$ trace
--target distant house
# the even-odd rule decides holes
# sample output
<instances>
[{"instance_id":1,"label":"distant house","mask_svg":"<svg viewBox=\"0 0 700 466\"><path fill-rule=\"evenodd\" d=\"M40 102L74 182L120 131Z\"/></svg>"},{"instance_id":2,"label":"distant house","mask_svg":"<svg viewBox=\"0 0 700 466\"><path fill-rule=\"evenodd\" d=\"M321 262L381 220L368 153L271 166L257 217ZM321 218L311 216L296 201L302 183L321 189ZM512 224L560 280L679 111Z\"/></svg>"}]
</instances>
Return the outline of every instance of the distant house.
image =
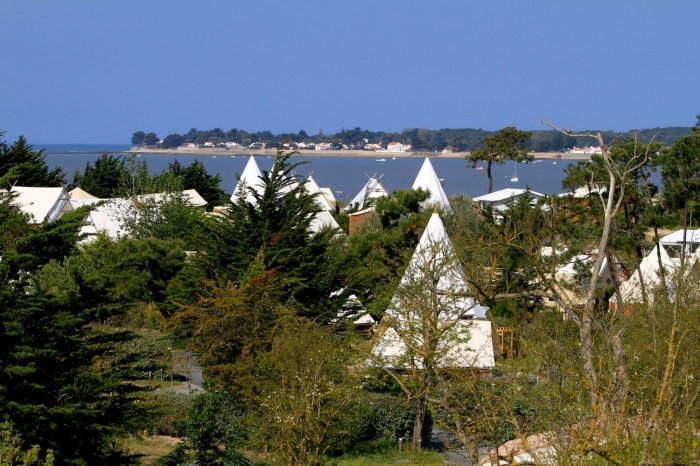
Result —
<instances>
[{"instance_id":1,"label":"distant house","mask_svg":"<svg viewBox=\"0 0 700 466\"><path fill-rule=\"evenodd\" d=\"M197 145L193 143L186 143L181 146L178 148L187 149L197 149Z\"/></svg>"},{"instance_id":2,"label":"distant house","mask_svg":"<svg viewBox=\"0 0 700 466\"><path fill-rule=\"evenodd\" d=\"M16 195L11 204L30 217L29 223L32 225L40 225L45 222L52 222L58 219L66 212L73 211L74 209L70 201L70 196L63 187L27 187L15 186L10 189L10 192Z\"/></svg>"},{"instance_id":3,"label":"distant house","mask_svg":"<svg viewBox=\"0 0 700 466\"><path fill-rule=\"evenodd\" d=\"M526 194L533 198L534 202L545 195L534 191L523 189L508 188L490 193L485 195L474 198L473 201L477 203L481 209L490 204L494 209L499 210L505 209L507 204L515 201L519 198Z\"/></svg>"},{"instance_id":4,"label":"distant house","mask_svg":"<svg viewBox=\"0 0 700 466\"><path fill-rule=\"evenodd\" d=\"M397 142L390 142L387 146L387 151L392 152L404 152L406 151L406 147L401 143Z\"/></svg>"},{"instance_id":5,"label":"distant house","mask_svg":"<svg viewBox=\"0 0 700 466\"><path fill-rule=\"evenodd\" d=\"M203 144L205 148L206 147L213 147L216 145L212 142L208 141Z\"/></svg>"},{"instance_id":6,"label":"distant house","mask_svg":"<svg viewBox=\"0 0 700 466\"><path fill-rule=\"evenodd\" d=\"M594 155L592 154L602 155L602 149L598 146L588 146L581 148L575 147L569 150L569 153L573 155Z\"/></svg>"},{"instance_id":7,"label":"distant house","mask_svg":"<svg viewBox=\"0 0 700 466\"><path fill-rule=\"evenodd\" d=\"M448 145L445 149L442 150L442 153L446 154L447 153L452 153L457 150L452 146Z\"/></svg>"},{"instance_id":8,"label":"distant house","mask_svg":"<svg viewBox=\"0 0 700 466\"><path fill-rule=\"evenodd\" d=\"M331 150L332 148L332 144L330 143L319 143L315 145L315 150Z\"/></svg>"},{"instance_id":9,"label":"distant house","mask_svg":"<svg viewBox=\"0 0 700 466\"><path fill-rule=\"evenodd\" d=\"M239 146L241 145L235 142L225 142L224 145L225 147L230 148L234 148Z\"/></svg>"},{"instance_id":10,"label":"distant house","mask_svg":"<svg viewBox=\"0 0 700 466\"><path fill-rule=\"evenodd\" d=\"M379 151L383 149L384 148L380 145L382 144L367 144L364 146L364 150L375 151Z\"/></svg>"}]
</instances>

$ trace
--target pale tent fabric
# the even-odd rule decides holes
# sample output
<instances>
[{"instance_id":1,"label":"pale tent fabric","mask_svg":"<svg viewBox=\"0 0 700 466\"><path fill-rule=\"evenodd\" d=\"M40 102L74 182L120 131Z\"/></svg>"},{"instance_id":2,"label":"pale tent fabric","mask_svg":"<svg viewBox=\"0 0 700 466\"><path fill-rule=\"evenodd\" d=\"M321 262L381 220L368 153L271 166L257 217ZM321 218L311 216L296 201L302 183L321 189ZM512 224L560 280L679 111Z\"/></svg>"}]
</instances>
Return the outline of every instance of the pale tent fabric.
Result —
<instances>
[{"instance_id":1,"label":"pale tent fabric","mask_svg":"<svg viewBox=\"0 0 700 466\"><path fill-rule=\"evenodd\" d=\"M428 199L422 203L423 207L426 208L437 204L440 207L446 210L450 210L450 205L441 183L428 157L426 157L422 166L413 184L412 189L416 189L420 188L425 191L429 191L430 195Z\"/></svg>"},{"instance_id":2,"label":"pale tent fabric","mask_svg":"<svg viewBox=\"0 0 700 466\"><path fill-rule=\"evenodd\" d=\"M261 179L262 174L252 155L251 155L235 188L231 197L231 202L236 203L240 195L244 194L244 199L248 202L255 204L256 202L254 196L246 189L243 187L252 187L257 193L262 194L264 191L264 185Z\"/></svg>"},{"instance_id":3,"label":"pale tent fabric","mask_svg":"<svg viewBox=\"0 0 700 466\"><path fill-rule=\"evenodd\" d=\"M75 188L69 192L69 195L72 200L83 199L98 199L97 197L90 194L79 187Z\"/></svg>"},{"instance_id":4,"label":"pale tent fabric","mask_svg":"<svg viewBox=\"0 0 700 466\"><path fill-rule=\"evenodd\" d=\"M495 364L492 335L492 322L484 320L458 320L455 325L453 331L464 338L458 340L447 338L443 340L442 347L438 346L437 352L443 356L437 361L437 366L441 368L468 368L491 369ZM372 355L380 359L383 366L389 369L409 369L410 366L406 360L408 349L406 342L402 339L394 328L388 328L382 335L372 350ZM417 359L413 362L418 369L422 369L422 362Z\"/></svg>"},{"instance_id":5,"label":"pale tent fabric","mask_svg":"<svg viewBox=\"0 0 700 466\"><path fill-rule=\"evenodd\" d=\"M341 319L351 320L355 326L374 325L377 323L374 319L364 308L355 294L351 294L347 297L346 301L338 313L338 318L331 321L336 322Z\"/></svg>"},{"instance_id":6,"label":"pale tent fabric","mask_svg":"<svg viewBox=\"0 0 700 466\"><path fill-rule=\"evenodd\" d=\"M485 318L485 314L488 309L475 302L474 298L464 296L469 293L469 288L463 276L463 271L459 262L454 253L453 247L438 213L433 213L398 287L410 286L410 284L419 282L424 270L433 268L437 265L444 267L439 276L438 290L446 294L446 298L453 302L448 306L466 317L481 319ZM395 318L404 313L400 308L400 298L396 294L392 299L386 314ZM452 294L459 294L463 297L452 298Z\"/></svg>"},{"instance_id":7,"label":"pale tent fabric","mask_svg":"<svg viewBox=\"0 0 700 466\"><path fill-rule=\"evenodd\" d=\"M333 209L335 209L337 204L336 198L333 194L332 190L329 188L325 188L321 187L320 189L326 198L328 202L332 205Z\"/></svg>"},{"instance_id":8,"label":"pale tent fabric","mask_svg":"<svg viewBox=\"0 0 700 466\"><path fill-rule=\"evenodd\" d=\"M494 359L491 322L485 320L488 308L481 306L474 298L469 296L469 288L462 275L462 269L458 260L454 255L453 248L438 213L433 213L399 285L399 291L394 295L385 316L394 322L398 331L393 327L386 330L371 353L391 365L407 364L396 362L406 356L407 346L398 333L403 328L415 325L422 320L418 311L405 308L408 303L403 301L402 290L409 290L413 287L421 285L426 272L437 275L437 295L429 298L430 302L437 302L442 311L435 325L444 325L446 330L441 342L444 347L438 349L439 358L438 365L442 367L462 367L489 368L494 366ZM419 345L418 336L412 337Z\"/></svg>"},{"instance_id":9,"label":"pale tent fabric","mask_svg":"<svg viewBox=\"0 0 700 466\"><path fill-rule=\"evenodd\" d=\"M63 187L25 187L15 186L9 191L17 195L12 201L12 205L16 206L24 213L30 215L32 224L40 224L45 221L52 222L58 219L63 212L74 210L70 202L70 197Z\"/></svg>"},{"instance_id":10,"label":"pale tent fabric","mask_svg":"<svg viewBox=\"0 0 700 466\"><path fill-rule=\"evenodd\" d=\"M116 198L107 200L103 204L96 207L89 212L88 216L85 220L85 225L81 228L80 233L89 235L81 241L87 243L94 241L94 235L98 233L102 233L113 239L118 239L126 236L126 231L123 224L124 219L129 215L133 214L138 215L139 209L134 209L133 202L129 199Z\"/></svg>"},{"instance_id":11,"label":"pale tent fabric","mask_svg":"<svg viewBox=\"0 0 700 466\"><path fill-rule=\"evenodd\" d=\"M327 211L331 211L335 210L334 208L327 199L315 181L312 176L309 176L305 182L305 185L307 192L313 196L316 203L322 210Z\"/></svg>"},{"instance_id":12,"label":"pale tent fabric","mask_svg":"<svg viewBox=\"0 0 700 466\"><path fill-rule=\"evenodd\" d=\"M624 303L633 303L642 301L641 284L639 276L640 271L644 281L645 289L650 290L659 286L661 281L659 273L660 267L664 267L664 269L667 279L671 278L671 275L676 272L679 265L678 261L671 258L662 246L659 251L656 246L652 250L641 262L638 270L636 270L627 281L620 284L619 291ZM617 303L617 296L615 294L610 300ZM661 260L661 265L659 263L657 250L660 252Z\"/></svg>"},{"instance_id":13,"label":"pale tent fabric","mask_svg":"<svg viewBox=\"0 0 700 466\"><path fill-rule=\"evenodd\" d=\"M361 209L366 205L364 204L382 197L389 196L389 193L381 183L379 179L375 177L371 177L368 181L345 209L347 211L351 210L356 206Z\"/></svg>"},{"instance_id":14,"label":"pale tent fabric","mask_svg":"<svg viewBox=\"0 0 700 466\"><path fill-rule=\"evenodd\" d=\"M309 227L312 233L317 233L321 231L324 227L330 227L337 230L341 230L338 224L332 215L327 211L324 210L317 213L312 220Z\"/></svg>"},{"instance_id":15,"label":"pale tent fabric","mask_svg":"<svg viewBox=\"0 0 700 466\"><path fill-rule=\"evenodd\" d=\"M195 189L183 190L182 194L187 198L189 204L196 207L202 207L206 206L207 202Z\"/></svg>"}]
</instances>

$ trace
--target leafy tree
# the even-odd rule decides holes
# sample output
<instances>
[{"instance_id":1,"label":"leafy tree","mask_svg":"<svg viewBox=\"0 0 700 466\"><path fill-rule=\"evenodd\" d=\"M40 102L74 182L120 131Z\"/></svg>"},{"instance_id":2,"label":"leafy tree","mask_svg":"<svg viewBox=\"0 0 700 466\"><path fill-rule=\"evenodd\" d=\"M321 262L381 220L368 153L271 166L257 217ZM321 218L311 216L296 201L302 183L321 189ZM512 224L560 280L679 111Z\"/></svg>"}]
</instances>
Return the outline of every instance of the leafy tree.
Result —
<instances>
[{"instance_id":1,"label":"leafy tree","mask_svg":"<svg viewBox=\"0 0 700 466\"><path fill-rule=\"evenodd\" d=\"M146 133L142 131L137 131L133 133L131 140L131 144L137 145L140 147L144 144L146 136Z\"/></svg>"},{"instance_id":2,"label":"leafy tree","mask_svg":"<svg viewBox=\"0 0 700 466\"><path fill-rule=\"evenodd\" d=\"M5 466L53 466L54 462L54 456L51 450L47 451L45 457L41 458L41 450L37 444L25 452L22 447L23 442L21 437L15 430L10 422L5 421L0 424L0 465Z\"/></svg>"},{"instance_id":3,"label":"leafy tree","mask_svg":"<svg viewBox=\"0 0 700 466\"><path fill-rule=\"evenodd\" d=\"M225 192L219 186L222 180L219 174L213 175L209 174L201 161L195 159L192 163L183 169L181 174L183 189L194 189L208 202L207 206L210 210L213 206L222 204L225 198Z\"/></svg>"},{"instance_id":4,"label":"leafy tree","mask_svg":"<svg viewBox=\"0 0 700 466\"><path fill-rule=\"evenodd\" d=\"M505 127L491 136L486 136L482 139L483 147L472 152L464 158L469 162L467 166L475 168L478 162L487 162L488 188L488 193L491 193L493 188L493 182L491 169L493 164L503 165L508 159L517 162L533 160L533 156L528 154L528 149L525 144L527 139L533 134L530 132L517 130L515 127Z\"/></svg>"},{"instance_id":5,"label":"leafy tree","mask_svg":"<svg viewBox=\"0 0 700 466\"><path fill-rule=\"evenodd\" d=\"M65 175L60 167L49 170L42 150L34 151L32 146L28 144L24 137L20 136L12 146L8 146L4 140L0 139L0 185L8 189L13 185L35 187L57 187L62 185ZM5 132L0 132L1 139Z\"/></svg>"},{"instance_id":6,"label":"leafy tree","mask_svg":"<svg viewBox=\"0 0 700 466\"><path fill-rule=\"evenodd\" d=\"M126 173L126 168L121 156L113 156L104 152L94 163L88 162L82 174L76 170L71 185L74 187L79 187L91 194L99 198L109 198L113 196L119 188L121 180L125 179Z\"/></svg>"},{"instance_id":7,"label":"leafy tree","mask_svg":"<svg viewBox=\"0 0 700 466\"><path fill-rule=\"evenodd\" d=\"M159 140L156 134L152 132L150 132L145 135L143 142L146 146L153 146L157 144Z\"/></svg>"},{"instance_id":8,"label":"leafy tree","mask_svg":"<svg viewBox=\"0 0 700 466\"><path fill-rule=\"evenodd\" d=\"M284 296L301 304L310 312L321 314L333 309L331 293L342 288L341 271L333 264L338 256L333 254L333 247L339 247L333 239L334 231L327 229L312 235L310 231L311 222L319 210L314 198L306 189L302 180L292 172L300 164L290 164L288 160L292 153L284 153L279 148L277 158L271 172L263 171L262 182L264 189L261 193L250 187L230 206L227 218L215 220L209 224L209 231L204 235L212 240L206 247L207 253L200 259L209 276L230 279L237 283L262 249L265 269L275 275L278 286ZM253 200L247 201L245 197L249 193Z\"/></svg>"},{"instance_id":9,"label":"leafy tree","mask_svg":"<svg viewBox=\"0 0 700 466\"><path fill-rule=\"evenodd\" d=\"M182 145L186 142L186 137L179 134L175 133L174 134L170 134L166 136L163 140L162 148L176 148Z\"/></svg>"}]
</instances>

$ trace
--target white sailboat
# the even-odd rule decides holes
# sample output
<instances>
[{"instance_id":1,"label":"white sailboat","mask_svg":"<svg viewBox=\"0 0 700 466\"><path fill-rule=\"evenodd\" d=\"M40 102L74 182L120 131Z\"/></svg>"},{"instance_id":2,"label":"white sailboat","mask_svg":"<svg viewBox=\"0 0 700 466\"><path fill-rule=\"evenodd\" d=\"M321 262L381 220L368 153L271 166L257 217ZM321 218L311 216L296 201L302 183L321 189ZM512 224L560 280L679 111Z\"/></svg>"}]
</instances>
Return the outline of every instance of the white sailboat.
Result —
<instances>
[{"instance_id":1,"label":"white sailboat","mask_svg":"<svg viewBox=\"0 0 700 466\"><path fill-rule=\"evenodd\" d=\"M516 182L518 181L517 172L517 161L514 165L514 174L510 181L512 182Z\"/></svg>"}]
</instances>

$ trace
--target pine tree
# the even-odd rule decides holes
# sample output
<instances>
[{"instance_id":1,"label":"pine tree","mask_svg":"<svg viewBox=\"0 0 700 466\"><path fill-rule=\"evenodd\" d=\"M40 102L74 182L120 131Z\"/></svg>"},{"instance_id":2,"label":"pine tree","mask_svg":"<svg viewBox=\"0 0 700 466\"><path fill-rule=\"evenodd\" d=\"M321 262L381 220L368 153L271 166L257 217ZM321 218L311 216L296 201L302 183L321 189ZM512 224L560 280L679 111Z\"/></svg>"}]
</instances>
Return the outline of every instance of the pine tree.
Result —
<instances>
[{"instance_id":1,"label":"pine tree","mask_svg":"<svg viewBox=\"0 0 700 466\"><path fill-rule=\"evenodd\" d=\"M42 154L44 150L34 151L32 146L28 144L24 137L20 136L12 146L8 146L4 140L0 139L0 187L8 188L14 185L34 187L57 187L62 185L65 175L60 166L50 170L45 160L46 156ZM1 139L5 132L0 132Z\"/></svg>"}]
</instances>

